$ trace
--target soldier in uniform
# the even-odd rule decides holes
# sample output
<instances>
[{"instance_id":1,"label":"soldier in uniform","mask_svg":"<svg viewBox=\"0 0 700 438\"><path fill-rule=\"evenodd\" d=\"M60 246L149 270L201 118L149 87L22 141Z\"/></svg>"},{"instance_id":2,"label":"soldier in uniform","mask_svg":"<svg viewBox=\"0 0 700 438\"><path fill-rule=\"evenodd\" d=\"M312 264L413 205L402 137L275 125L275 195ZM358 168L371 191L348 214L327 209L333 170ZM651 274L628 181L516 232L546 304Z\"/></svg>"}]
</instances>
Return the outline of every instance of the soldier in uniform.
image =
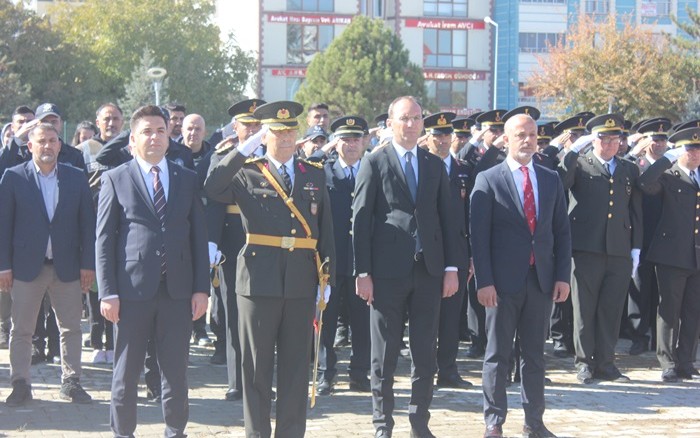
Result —
<instances>
[{"instance_id":1,"label":"soldier in uniform","mask_svg":"<svg viewBox=\"0 0 700 438\"><path fill-rule=\"evenodd\" d=\"M657 324L657 357L662 368L662 381L675 382L681 379L700 378L700 374L694 366L695 354L700 333L700 218L700 181L698 173L700 162L700 128L688 128L676 132L668 139L676 145L639 177L639 186L645 193L660 194L663 205L662 214L647 254L647 259L655 264L660 296Z\"/></svg>"},{"instance_id":2,"label":"soldier in uniform","mask_svg":"<svg viewBox=\"0 0 700 438\"><path fill-rule=\"evenodd\" d=\"M450 154L453 125L454 113L446 112L440 112L424 118L424 124L427 135L427 146L429 151L440 158L444 163L449 177L452 207L456 219L455 224L458 228L458 267L459 287L457 293L448 298L443 298L440 304L440 318L439 322L437 358L438 372L437 384L441 387L456 388L470 388L472 384L460 376L456 361L458 352L460 316L469 274L470 261L469 237L468 230L469 196L472 188L466 163L456 159ZM460 126L464 130L465 122L460 122Z\"/></svg>"},{"instance_id":3,"label":"soldier in uniform","mask_svg":"<svg viewBox=\"0 0 700 438\"><path fill-rule=\"evenodd\" d=\"M579 155L578 146L572 146L562 162L564 188L570 190L569 212L571 227L574 266L572 282L574 317L574 342L576 353L577 380L588 385L595 378L604 380L629 381L614 364L614 355L626 293L631 277L638 264L642 238L641 194L636 187L639 171L633 163L616 157L624 118L616 114L605 114L593 118L586 124L593 137L593 149L584 155Z\"/></svg>"},{"instance_id":4,"label":"soldier in uniform","mask_svg":"<svg viewBox=\"0 0 700 438\"><path fill-rule=\"evenodd\" d=\"M471 132L471 128L475 123L474 119L467 117L457 117L452 121L453 129L452 143L450 149L450 154L455 158L457 158L462 149L465 147L472 136Z\"/></svg>"},{"instance_id":5,"label":"soldier in uniform","mask_svg":"<svg viewBox=\"0 0 700 438\"><path fill-rule=\"evenodd\" d=\"M554 133L555 137L550 144L555 148L560 158L563 157L570 146L578 139L586 133L586 125L589 120L594 117L594 114L590 112L582 112L562 121L554 126ZM547 150L544 153L551 156L553 151Z\"/></svg>"},{"instance_id":6,"label":"soldier in uniform","mask_svg":"<svg viewBox=\"0 0 700 438\"><path fill-rule=\"evenodd\" d=\"M226 357L228 388L224 398L228 401L234 401L242 399L241 358L241 350L238 326L238 311L236 303L236 283L237 255L245 243L245 235L241 221L240 208L235 204L227 204L208 199L206 207L209 243L210 265L220 265L212 269L217 271L212 280L216 291L218 289L225 312L226 340L225 359ZM236 103L228 109L228 114L235 120L233 126L235 135L218 144L216 152L211 156L209 169L213 169L226 154L237 144L240 144L261 130L260 121L252 116L257 107L266 103L263 99L248 99ZM216 260L217 251L221 251L224 258L222 263ZM259 147L252 155L261 155L263 147Z\"/></svg>"},{"instance_id":7,"label":"soldier in uniform","mask_svg":"<svg viewBox=\"0 0 700 438\"><path fill-rule=\"evenodd\" d=\"M277 370L276 437L303 437L305 433L308 392L308 370L315 305L319 298L326 300L330 294L330 286L320 290L319 285L320 260L329 260L330 285L334 284L335 266L333 229L330 202L322 166L294 157L298 124L296 118L304 109L296 102L280 101L259 106L252 115L267 127L229 152L211 172L205 183L205 191L210 198L219 202L238 205L247 242L238 254L236 288L241 346L245 430L248 437L271 437L270 413L273 370L277 350ZM267 145L267 153L262 158L251 155L262 141Z\"/></svg>"}]
</instances>

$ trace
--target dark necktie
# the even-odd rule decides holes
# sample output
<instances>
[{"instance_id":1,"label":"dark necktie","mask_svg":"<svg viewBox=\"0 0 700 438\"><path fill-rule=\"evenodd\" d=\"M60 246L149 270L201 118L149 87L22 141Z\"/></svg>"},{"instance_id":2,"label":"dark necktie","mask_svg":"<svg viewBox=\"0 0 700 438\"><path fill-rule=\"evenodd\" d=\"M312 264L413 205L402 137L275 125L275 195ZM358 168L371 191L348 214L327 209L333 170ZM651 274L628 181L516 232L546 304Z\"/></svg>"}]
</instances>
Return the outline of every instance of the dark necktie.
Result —
<instances>
[{"instance_id":1,"label":"dark necktie","mask_svg":"<svg viewBox=\"0 0 700 438\"><path fill-rule=\"evenodd\" d=\"M536 211L534 193L528 169L525 165L519 168L523 173L524 210L530 232L534 234L536 226ZM530 258L530 265L534 265L535 261L534 256L534 252L531 251Z\"/></svg>"},{"instance_id":2,"label":"dark necktie","mask_svg":"<svg viewBox=\"0 0 700 438\"><path fill-rule=\"evenodd\" d=\"M349 181L354 187L355 180L354 171L354 167L352 166L348 166L349 172Z\"/></svg>"},{"instance_id":3,"label":"dark necktie","mask_svg":"<svg viewBox=\"0 0 700 438\"><path fill-rule=\"evenodd\" d=\"M417 188L417 184L415 172L412 163L412 159L413 155L412 152L407 152L404 156L406 162L405 167L405 175L408 187L413 201L416 202Z\"/></svg>"},{"instance_id":4,"label":"dark necktie","mask_svg":"<svg viewBox=\"0 0 700 438\"><path fill-rule=\"evenodd\" d=\"M165 228L166 200L164 190L159 178L160 168L156 166L151 167L151 172L153 175L153 188L154 196L153 201L156 212L160 220L163 231ZM160 250L161 264L161 274L165 276L166 270L166 263L165 250L164 243Z\"/></svg>"},{"instance_id":5,"label":"dark necktie","mask_svg":"<svg viewBox=\"0 0 700 438\"><path fill-rule=\"evenodd\" d=\"M700 188L699 183L697 177L697 173L695 170L691 170L693 171L690 171L690 177L692 181L696 188Z\"/></svg>"},{"instance_id":6,"label":"dark necktie","mask_svg":"<svg viewBox=\"0 0 700 438\"><path fill-rule=\"evenodd\" d=\"M291 193L292 187L292 183L291 178L287 171L285 163L280 166L280 175L281 175L286 187L286 191L288 194Z\"/></svg>"},{"instance_id":7,"label":"dark necktie","mask_svg":"<svg viewBox=\"0 0 700 438\"><path fill-rule=\"evenodd\" d=\"M607 162L603 164L605 165L604 166L607 176L612 176L611 167L610 169L610 164L611 163Z\"/></svg>"}]
</instances>

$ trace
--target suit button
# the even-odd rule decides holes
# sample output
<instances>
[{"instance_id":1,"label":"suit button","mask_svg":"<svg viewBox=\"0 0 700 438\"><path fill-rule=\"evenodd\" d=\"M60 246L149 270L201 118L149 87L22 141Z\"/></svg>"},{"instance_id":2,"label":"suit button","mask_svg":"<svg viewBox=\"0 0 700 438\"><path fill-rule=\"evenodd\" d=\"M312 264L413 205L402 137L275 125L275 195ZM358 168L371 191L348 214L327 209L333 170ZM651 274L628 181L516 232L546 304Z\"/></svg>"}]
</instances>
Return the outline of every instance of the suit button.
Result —
<instances>
[{"instance_id":1,"label":"suit button","mask_svg":"<svg viewBox=\"0 0 700 438\"><path fill-rule=\"evenodd\" d=\"M614 193L614 190L610 190L609 193L611 195L615 194Z\"/></svg>"},{"instance_id":2,"label":"suit button","mask_svg":"<svg viewBox=\"0 0 700 438\"><path fill-rule=\"evenodd\" d=\"M613 178L610 178L609 181L611 184L615 181L614 180Z\"/></svg>"},{"instance_id":3,"label":"suit button","mask_svg":"<svg viewBox=\"0 0 700 438\"><path fill-rule=\"evenodd\" d=\"M256 254L254 251L250 254L253 256L257 255Z\"/></svg>"},{"instance_id":4,"label":"suit button","mask_svg":"<svg viewBox=\"0 0 700 438\"><path fill-rule=\"evenodd\" d=\"M165 232L165 227L162 227L161 230L163 232Z\"/></svg>"},{"instance_id":5,"label":"suit button","mask_svg":"<svg viewBox=\"0 0 700 438\"><path fill-rule=\"evenodd\" d=\"M292 248L289 248L289 252L293 252L294 250L293 246Z\"/></svg>"},{"instance_id":6,"label":"suit button","mask_svg":"<svg viewBox=\"0 0 700 438\"><path fill-rule=\"evenodd\" d=\"M290 234L294 234L292 235L296 234L297 230L296 232L296 229L292 229L290 232L292 233Z\"/></svg>"},{"instance_id":7,"label":"suit button","mask_svg":"<svg viewBox=\"0 0 700 438\"><path fill-rule=\"evenodd\" d=\"M348 232L350 233L348 234L353 235L353 231L352 230Z\"/></svg>"},{"instance_id":8,"label":"suit button","mask_svg":"<svg viewBox=\"0 0 700 438\"><path fill-rule=\"evenodd\" d=\"M612 216L612 213L609 213L608 215L608 219L612 218L613 214Z\"/></svg>"},{"instance_id":9,"label":"suit button","mask_svg":"<svg viewBox=\"0 0 700 438\"><path fill-rule=\"evenodd\" d=\"M263 194L263 198L267 198L267 194Z\"/></svg>"},{"instance_id":10,"label":"suit button","mask_svg":"<svg viewBox=\"0 0 700 438\"><path fill-rule=\"evenodd\" d=\"M611 200L609 203L610 206L613 206L614 204L613 200L612 202Z\"/></svg>"},{"instance_id":11,"label":"suit button","mask_svg":"<svg viewBox=\"0 0 700 438\"><path fill-rule=\"evenodd\" d=\"M290 214L291 218L295 218L295 214L293 213Z\"/></svg>"},{"instance_id":12,"label":"suit button","mask_svg":"<svg viewBox=\"0 0 700 438\"><path fill-rule=\"evenodd\" d=\"M158 256L160 256L160 252L158 249L156 252L157 257Z\"/></svg>"},{"instance_id":13,"label":"suit button","mask_svg":"<svg viewBox=\"0 0 700 438\"><path fill-rule=\"evenodd\" d=\"M697 229L695 229L694 233L697 234L699 233L699 230Z\"/></svg>"}]
</instances>

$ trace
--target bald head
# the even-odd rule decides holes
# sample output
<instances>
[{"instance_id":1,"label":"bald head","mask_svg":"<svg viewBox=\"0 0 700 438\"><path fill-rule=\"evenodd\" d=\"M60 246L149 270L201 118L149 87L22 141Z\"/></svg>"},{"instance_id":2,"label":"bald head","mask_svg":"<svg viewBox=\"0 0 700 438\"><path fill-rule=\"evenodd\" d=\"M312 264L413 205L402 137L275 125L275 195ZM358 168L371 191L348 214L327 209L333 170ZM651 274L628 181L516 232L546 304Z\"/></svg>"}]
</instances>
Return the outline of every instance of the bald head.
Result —
<instances>
[{"instance_id":1,"label":"bald head","mask_svg":"<svg viewBox=\"0 0 700 438\"><path fill-rule=\"evenodd\" d=\"M182 127L183 143L192 150L193 153L197 153L201 150L206 130L205 121L199 114L189 114L183 119Z\"/></svg>"},{"instance_id":2,"label":"bald head","mask_svg":"<svg viewBox=\"0 0 700 438\"><path fill-rule=\"evenodd\" d=\"M529 115L523 114L518 114L508 119L505 124L504 129L504 142L508 150L508 155L517 162L523 165L527 165L530 161L537 149L537 126L535 121Z\"/></svg>"}]
</instances>

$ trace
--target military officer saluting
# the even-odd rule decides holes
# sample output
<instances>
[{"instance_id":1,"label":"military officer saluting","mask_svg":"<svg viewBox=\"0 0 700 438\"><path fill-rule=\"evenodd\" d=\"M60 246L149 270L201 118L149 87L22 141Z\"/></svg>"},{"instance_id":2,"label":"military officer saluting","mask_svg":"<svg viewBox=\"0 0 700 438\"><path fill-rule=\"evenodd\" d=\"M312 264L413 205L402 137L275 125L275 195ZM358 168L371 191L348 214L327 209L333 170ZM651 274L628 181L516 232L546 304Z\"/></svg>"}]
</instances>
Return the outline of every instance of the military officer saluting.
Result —
<instances>
[{"instance_id":1,"label":"military officer saluting","mask_svg":"<svg viewBox=\"0 0 700 438\"><path fill-rule=\"evenodd\" d=\"M674 133L668 140L676 145L647 169L639 178L639 184L644 193L659 194L662 198L663 206L660 219L647 253L647 260L655 264L658 281L660 298L657 320L657 357L662 368L662 381L675 382L681 379L700 378L700 374L693 365L700 329L700 235L700 181L697 168L700 164L700 127L684 129Z\"/></svg>"},{"instance_id":2,"label":"military officer saluting","mask_svg":"<svg viewBox=\"0 0 700 438\"><path fill-rule=\"evenodd\" d=\"M246 437L271 437L270 415L273 368L277 350L277 369L276 436L304 437L308 391L308 370L315 303L320 296L326 301L330 293L330 287L318 291L321 261L329 260L330 285L334 284L334 241L330 203L324 173L320 166L295 157L295 143L298 127L297 118L304 108L296 102L280 101L259 106L252 115L264 125L262 131L230 151L211 172L205 184L206 194L215 201L239 205L246 243L238 255L236 287L241 342L244 412ZM266 155L256 158L251 155L262 141L268 146Z\"/></svg>"}]
</instances>

